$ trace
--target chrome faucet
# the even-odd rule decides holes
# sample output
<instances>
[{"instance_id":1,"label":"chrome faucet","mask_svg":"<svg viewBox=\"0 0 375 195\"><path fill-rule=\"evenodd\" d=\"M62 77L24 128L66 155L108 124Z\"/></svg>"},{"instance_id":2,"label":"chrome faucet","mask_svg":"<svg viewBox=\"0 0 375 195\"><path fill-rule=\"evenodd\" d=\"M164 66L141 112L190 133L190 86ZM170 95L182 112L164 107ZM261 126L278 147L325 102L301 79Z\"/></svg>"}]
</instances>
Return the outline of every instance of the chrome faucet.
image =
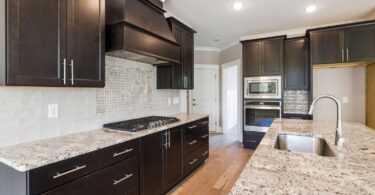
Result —
<instances>
[{"instance_id":1,"label":"chrome faucet","mask_svg":"<svg viewBox=\"0 0 375 195\"><path fill-rule=\"evenodd\" d=\"M342 127L342 109L340 101L334 96L330 95L320 95L314 99L312 103L308 113L309 115L313 115L313 112L316 102L321 99L326 98L333 100L336 103L337 107L337 121L335 139L335 145L342 145L344 141L344 137Z\"/></svg>"}]
</instances>

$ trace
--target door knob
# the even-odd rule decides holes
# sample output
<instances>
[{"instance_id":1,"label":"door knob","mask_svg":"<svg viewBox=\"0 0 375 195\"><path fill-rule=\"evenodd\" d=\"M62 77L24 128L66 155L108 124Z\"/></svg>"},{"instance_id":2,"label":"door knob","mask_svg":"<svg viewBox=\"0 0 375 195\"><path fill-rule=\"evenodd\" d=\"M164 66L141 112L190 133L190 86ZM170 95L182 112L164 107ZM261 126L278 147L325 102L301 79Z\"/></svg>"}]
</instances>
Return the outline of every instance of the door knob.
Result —
<instances>
[{"instance_id":1,"label":"door knob","mask_svg":"<svg viewBox=\"0 0 375 195\"><path fill-rule=\"evenodd\" d=\"M196 106L198 104L193 103L193 106Z\"/></svg>"}]
</instances>

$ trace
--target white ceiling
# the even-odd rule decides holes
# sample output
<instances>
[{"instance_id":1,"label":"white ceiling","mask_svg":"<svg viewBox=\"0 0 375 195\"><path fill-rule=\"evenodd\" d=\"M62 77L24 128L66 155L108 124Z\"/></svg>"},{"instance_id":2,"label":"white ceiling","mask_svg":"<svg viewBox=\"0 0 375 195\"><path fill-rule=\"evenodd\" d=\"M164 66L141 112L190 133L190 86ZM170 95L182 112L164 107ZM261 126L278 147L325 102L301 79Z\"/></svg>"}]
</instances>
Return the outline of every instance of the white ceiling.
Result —
<instances>
[{"instance_id":1,"label":"white ceiling","mask_svg":"<svg viewBox=\"0 0 375 195\"><path fill-rule=\"evenodd\" d=\"M370 13L375 7L375 0L167 0L165 4L165 9L169 12L185 22L198 32L196 35L195 47L210 47L222 49L231 45L240 39L240 37L298 28L308 27L359 19ZM232 4L238 1L244 2L244 8L239 11L233 10ZM308 14L303 10L310 5L318 5L316 13ZM213 41L220 38L220 42Z\"/></svg>"}]
</instances>

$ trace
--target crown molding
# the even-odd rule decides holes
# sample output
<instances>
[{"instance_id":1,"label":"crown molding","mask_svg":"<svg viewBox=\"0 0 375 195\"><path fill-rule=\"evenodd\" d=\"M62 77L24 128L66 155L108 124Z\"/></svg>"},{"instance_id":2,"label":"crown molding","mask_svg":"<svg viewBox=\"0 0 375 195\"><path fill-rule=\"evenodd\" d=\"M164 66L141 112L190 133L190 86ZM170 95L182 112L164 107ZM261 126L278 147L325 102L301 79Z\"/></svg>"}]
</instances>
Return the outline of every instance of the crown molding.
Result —
<instances>
[{"instance_id":1,"label":"crown molding","mask_svg":"<svg viewBox=\"0 0 375 195\"><path fill-rule=\"evenodd\" d=\"M193 50L198 51L209 51L219 52L223 51L219 48L215 47L204 47L198 46L193 48L195 49Z\"/></svg>"}]
</instances>

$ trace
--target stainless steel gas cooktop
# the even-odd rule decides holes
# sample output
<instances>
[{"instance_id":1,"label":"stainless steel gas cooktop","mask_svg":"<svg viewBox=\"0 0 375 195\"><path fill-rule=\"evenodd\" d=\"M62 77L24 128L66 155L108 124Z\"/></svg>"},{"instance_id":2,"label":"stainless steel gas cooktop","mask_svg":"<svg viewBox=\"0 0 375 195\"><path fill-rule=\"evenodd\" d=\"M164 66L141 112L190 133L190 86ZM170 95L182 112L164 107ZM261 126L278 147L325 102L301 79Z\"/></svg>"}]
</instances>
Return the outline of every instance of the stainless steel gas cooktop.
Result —
<instances>
[{"instance_id":1,"label":"stainless steel gas cooktop","mask_svg":"<svg viewBox=\"0 0 375 195\"><path fill-rule=\"evenodd\" d=\"M104 128L115 130L133 132L149 129L173 123L180 121L178 118L174 117L154 116L150 116L148 117L140 118L112 123L106 124L103 125Z\"/></svg>"}]
</instances>

